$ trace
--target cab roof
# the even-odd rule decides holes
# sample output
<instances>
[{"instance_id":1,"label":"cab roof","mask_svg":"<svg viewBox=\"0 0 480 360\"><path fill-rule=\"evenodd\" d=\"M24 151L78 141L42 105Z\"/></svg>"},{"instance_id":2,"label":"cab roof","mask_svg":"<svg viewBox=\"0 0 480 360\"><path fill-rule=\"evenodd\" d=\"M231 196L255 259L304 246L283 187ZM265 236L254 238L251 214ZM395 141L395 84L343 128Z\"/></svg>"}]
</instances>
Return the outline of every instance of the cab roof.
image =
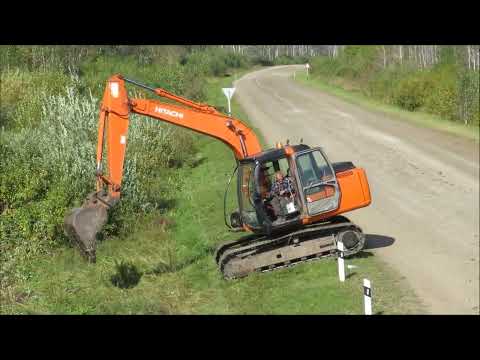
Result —
<instances>
[{"instance_id":1,"label":"cab roof","mask_svg":"<svg viewBox=\"0 0 480 360\"><path fill-rule=\"evenodd\" d=\"M242 163L258 161L262 163L264 162L271 161L281 158L285 157L286 155L285 151L285 147L283 147L278 149L276 148L269 149L264 151L245 158L239 161ZM310 149L309 145L302 144L297 145L288 145L296 152Z\"/></svg>"}]
</instances>

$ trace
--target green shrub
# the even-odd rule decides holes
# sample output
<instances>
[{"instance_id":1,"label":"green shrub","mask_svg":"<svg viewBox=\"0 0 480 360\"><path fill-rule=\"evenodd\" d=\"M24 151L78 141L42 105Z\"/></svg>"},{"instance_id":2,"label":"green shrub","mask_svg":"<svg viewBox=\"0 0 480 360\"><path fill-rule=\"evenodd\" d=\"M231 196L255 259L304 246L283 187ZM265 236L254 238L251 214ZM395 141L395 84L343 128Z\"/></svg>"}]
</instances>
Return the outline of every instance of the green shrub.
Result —
<instances>
[{"instance_id":1,"label":"green shrub","mask_svg":"<svg viewBox=\"0 0 480 360\"><path fill-rule=\"evenodd\" d=\"M294 56L296 57L283 55L278 57L273 60L273 65L281 65L300 64L304 64L308 62L309 61L308 57Z\"/></svg>"},{"instance_id":2,"label":"green shrub","mask_svg":"<svg viewBox=\"0 0 480 360\"><path fill-rule=\"evenodd\" d=\"M431 93L433 86L431 80L426 77L421 73L416 73L400 80L394 90L393 96L393 100L395 104L409 111L414 111L424 106L426 98Z\"/></svg>"},{"instance_id":3,"label":"green shrub","mask_svg":"<svg viewBox=\"0 0 480 360\"><path fill-rule=\"evenodd\" d=\"M336 76L338 67L340 65L337 59L323 56L319 56L312 59L310 63L311 67L310 73L314 76L320 76L328 79Z\"/></svg>"},{"instance_id":4,"label":"green shrub","mask_svg":"<svg viewBox=\"0 0 480 360\"><path fill-rule=\"evenodd\" d=\"M195 51L187 55L182 59L181 64L192 69L194 72L199 73L205 76L222 76L226 74L229 69L238 68L242 68L248 66L249 62L245 56L228 52L220 48L210 48L200 51Z\"/></svg>"},{"instance_id":5,"label":"green shrub","mask_svg":"<svg viewBox=\"0 0 480 360\"><path fill-rule=\"evenodd\" d=\"M367 46L357 45L355 46L346 46L344 50L339 54L338 59L339 66L337 72L337 76L344 76L348 78L355 79L359 78L365 81L377 67L377 60L379 56L379 46Z\"/></svg>"},{"instance_id":6,"label":"green shrub","mask_svg":"<svg viewBox=\"0 0 480 360\"><path fill-rule=\"evenodd\" d=\"M14 132L2 132L0 144L0 155L2 159L0 170L0 196L4 209L0 216L1 274L5 276L6 269L20 269L16 263L26 261L35 254L48 252L60 245L67 244L63 231L63 219L68 209L79 205L82 200L94 187L95 156L97 136L98 100L91 96L80 95L74 88L68 88L65 95L49 95L40 92L42 103L41 120L37 127ZM105 230L106 234L120 233L132 227L142 213L162 210L166 199L179 180L169 168L183 165L195 152L191 135L185 130L162 124L152 119L137 119L133 117L129 131L129 143L122 187L123 201L110 218L110 223ZM150 179L166 174L166 178L161 188L149 189ZM22 257L11 256L16 252Z\"/></svg>"},{"instance_id":7,"label":"green shrub","mask_svg":"<svg viewBox=\"0 0 480 360\"><path fill-rule=\"evenodd\" d=\"M365 78L365 76L369 74L370 68L374 65L370 65L367 60L362 58L362 53L358 54L354 53L356 58L352 60L346 55L343 54L335 58L332 58L324 56L315 57L311 62L312 68L312 75L316 76L319 75L328 79L331 79L337 77L343 77L351 80L361 78ZM352 50L348 51L349 47L346 47L347 54L352 53ZM355 59L362 59L357 64ZM354 47L355 50L358 47ZM370 52L367 52L370 56Z\"/></svg>"},{"instance_id":8,"label":"green shrub","mask_svg":"<svg viewBox=\"0 0 480 360\"><path fill-rule=\"evenodd\" d=\"M225 57L224 62L228 68L236 69L237 68L245 68L249 66L249 62L247 58L246 57L242 55L230 52L225 55Z\"/></svg>"},{"instance_id":9,"label":"green shrub","mask_svg":"<svg viewBox=\"0 0 480 360\"><path fill-rule=\"evenodd\" d=\"M271 66L275 65L274 62L274 61L262 56L253 56L251 60L253 65L267 66Z\"/></svg>"},{"instance_id":10,"label":"green shrub","mask_svg":"<svg viewBox=\"0 0 480 360\"><path fill-rule=\"evenodd\" d=\"M99 56L94 59L88 60L80 66L80 74L86 88L91 90L95 97L102 97L106 82L108 78L115 74L121 74L128 78L144 83L150 86L163 88L180 95L188 96L195 100L201 100L204 96L202 82L203 78L194 68L186 68L178 64L168 64L154 63L150 65L141 65L136 57ZM126 85L138 92L140 89L130 85ZM153 97L150 93L148 97Z\"/></svg>"},{"instance_id":11,"label":"green shrub","mask_svg":"<svg viewBox=\"0 0 480 360\"><path fill-rule=\"evenodd\" d=\"M439 65L427 71L424 71L425 75L432 84L428 94L425 97L425 102L422 110L442 117L449 120L457 120L457 90L456 86L457 78L457 69L449 64L447 65Z\"/></svg>"},{"instance_id":12,"label":"green shrub","mask_svg":"<svg viewBox=\"0 0 480 360\"><path fill-rule=\"evenodd\" d=\"M40 72L22 71L17 68L3 71L0 73L1 79L0 126L4 126L7 128L26 128L36 126L40 118L41 109L43 105L40 93L45 92L51 94L59 94L63 92L68 85L72 85L75 81L73 77L59 72L52 71Z\"/></svg>"}]
</instances>

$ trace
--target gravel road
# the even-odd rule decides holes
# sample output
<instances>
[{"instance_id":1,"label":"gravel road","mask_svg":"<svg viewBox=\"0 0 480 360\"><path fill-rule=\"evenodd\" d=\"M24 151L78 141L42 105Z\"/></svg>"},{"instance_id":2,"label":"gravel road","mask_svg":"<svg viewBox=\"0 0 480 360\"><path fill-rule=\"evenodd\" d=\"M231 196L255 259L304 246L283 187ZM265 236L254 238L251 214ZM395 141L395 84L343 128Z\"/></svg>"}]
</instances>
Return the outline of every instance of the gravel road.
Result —
<instances>
[{"instance_id":1,"label":"gravel road","mask_svg":"<svg viewBox=\"0 0 480 360\"><path fill-rule=\"evenodd\" d=\"M380 112L368 110L294 81L292 77L294 71L300 71L300 66L280 66L249 73L237 81L235 98L242 106L255 126L262 131L269 145L288 139L293 143L298 143L302 137L306 145L323 147L331 161L353 161L356 166L366 168L373 199L371 206L351 212L347 216L362 227L369 236L369 246L374 253L390 264L407 279L409 284L423 301L431 314L479 314L479 143L438 131L419 127Z\"/></svg>"}]
</instances>

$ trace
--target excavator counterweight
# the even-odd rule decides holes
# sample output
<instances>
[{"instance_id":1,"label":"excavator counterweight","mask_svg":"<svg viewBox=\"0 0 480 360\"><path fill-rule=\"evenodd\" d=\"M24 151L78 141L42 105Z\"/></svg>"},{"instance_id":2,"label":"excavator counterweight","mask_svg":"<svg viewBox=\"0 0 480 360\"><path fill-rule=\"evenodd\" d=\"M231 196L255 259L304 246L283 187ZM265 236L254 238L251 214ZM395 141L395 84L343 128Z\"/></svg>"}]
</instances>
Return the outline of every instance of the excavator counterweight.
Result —
<instances>
[{"instance_id":1,"label":"excavator counterweight","mask_svg":"<svg viewBox=\"0 0 480 360\"><path fill-rule=\"evenodd\" d=\"M215 258L225 278L241 277L255 271L267 271L331 255L337 254L337 242L342 241L346 248L346 255L351 255L363 250L365 239L361 229L340 214L369 205L371 201L369 186L365 171L354 166L351 162L331 163L321 148L311 148L306 145L278 145L273 149L263 150L253 130L240 120L223 114L211 106L194 102L162 89L154 88L126 78L121 75L114 75L108 81L101 104L98 131L96 182L96 191L90 194L80 208L75 208L67 214L64 225L65 233L88 261L96 262L96 237L108 220L108 211L120 200L125 157L128 140L129 114L135 113L189 129L222 141L232 150L236 160L238 210L230 215L231 223L226 222L232 231L247 231L253 233L236 241L222 244L218 248ZM175 101L178 105L151 99L134 99L128 97L125 83L129 83L150 91L161 97ZM281 187L288 182L288 191Z\"/></svg>"}]
</instances>

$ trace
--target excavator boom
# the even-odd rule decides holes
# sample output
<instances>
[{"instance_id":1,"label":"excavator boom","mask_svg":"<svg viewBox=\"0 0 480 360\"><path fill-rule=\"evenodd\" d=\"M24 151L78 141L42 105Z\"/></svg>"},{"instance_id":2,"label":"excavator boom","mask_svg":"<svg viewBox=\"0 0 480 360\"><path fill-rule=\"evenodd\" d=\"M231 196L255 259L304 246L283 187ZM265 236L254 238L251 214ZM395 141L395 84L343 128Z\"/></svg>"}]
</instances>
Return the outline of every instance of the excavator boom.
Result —
<instances>
[{"instance_id":1,"label":"excavator boom","mask_svg":"<svg viewBox=\"0 0 480 360\"><path fill-rule=\"evenodd\" d=\"M96 191L88 196L81 208L73 209L67 216L65 220L65 233L89 261L95 262L95 252L96 236L106 223L108 210L119 201L124 170L125 155L128 138L129 117L131 113L139 114L180 126L217 139L223 142L233 151L235 158L239 160L262 151L261 146L254 132L240 120L224 115L211 106L194 102L159 88L154 88L126 78L121 75L115 75L108 79L101 104L98 130L96 182ZM148 99L134 99L129 97L124 83L130 83L153 92L160 97L175 101L179 105ZM104 162L106 162L106 173L104 173Z\"/></svg>"}]
</instances>

